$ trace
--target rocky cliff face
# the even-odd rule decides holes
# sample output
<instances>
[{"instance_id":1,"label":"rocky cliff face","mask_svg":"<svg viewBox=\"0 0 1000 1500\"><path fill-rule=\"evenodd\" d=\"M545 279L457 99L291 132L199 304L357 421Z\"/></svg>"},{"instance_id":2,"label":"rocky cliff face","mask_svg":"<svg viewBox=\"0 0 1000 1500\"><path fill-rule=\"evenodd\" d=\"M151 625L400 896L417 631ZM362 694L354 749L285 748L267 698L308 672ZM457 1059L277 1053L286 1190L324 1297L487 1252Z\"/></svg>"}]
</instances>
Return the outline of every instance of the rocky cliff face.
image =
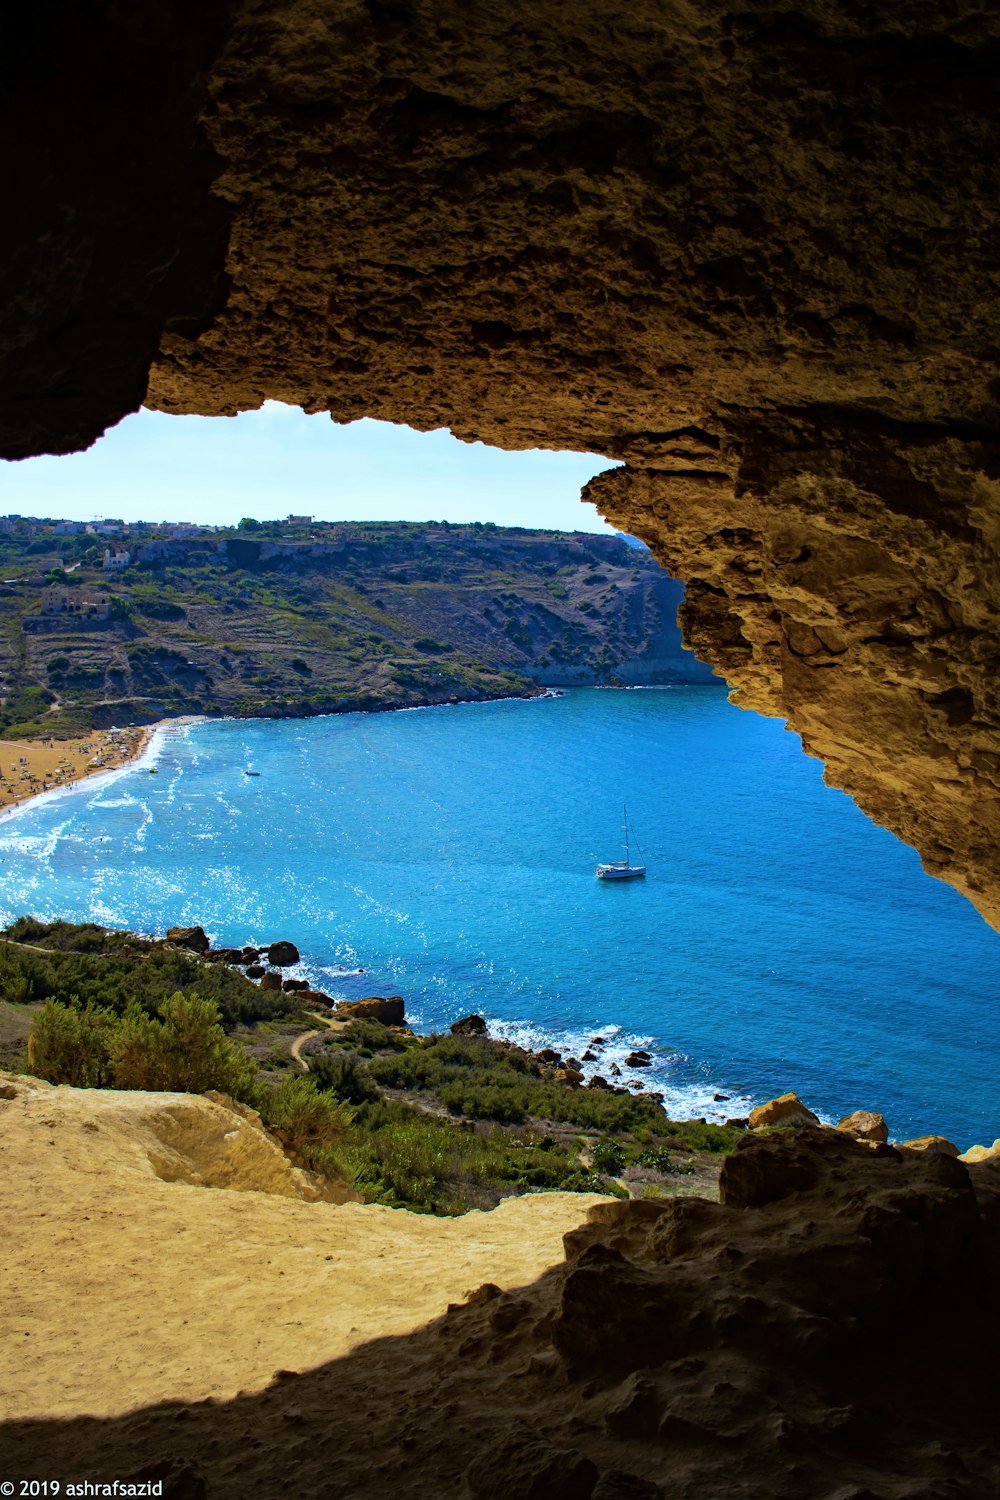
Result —
<instances>
[{"instance_id":1,"label":"rocky cliff face","mask_svg":"<svg viewBox=\"0 0 1000 1500\"><path fill-rule=\"evenodd\" d=\"M0 277L9 356L0 368L3 452L15 456L82 445L142 398L168 412L232 412L274 396L343 420L371 415L509 446L566 446L605 452L628 465L595 485L592 497L688 581L687 636L739 689L739 702L786 717L870 815L916 845L928 866L1000 921L998 709L995 685L1000 458L996 81L1000 22L974 0L910 2L878 15L851 0L766 0L736 13L716 0L690 8L608 0L546 5L248 3L170 16L150 1L105 7L104 28L68 24L64 7L42 4L7 47L9 138L19 140L16 214L7 219Z\"/></svg>"},{"instance_id":2,"label":"rocky cliff face","mask_svg":"<svg viewBox=\"0 0 1000 1500\"><path fill-rule=\"evenodd\" d=\"M296 1201L286 1163L276 1177L270 1144L260 1140L248 1169L232 1178L230 1138L218 1139L222 1105L182 1097L57 1089L13 1077L0 1086L9 1355L0 1446L10 1478L33 1477L44 1455L48 1473L160 1477L182 1458L191 1472L174 1496L272 1500L273 1495L544 1500L982 1500L1000 1488L1000 1450L996 1436L1000 1165L858 1142L839 1132L807 1126L744 1139L722 1170L720 1204L698 1199L590 1202L559 1193L507 1201L496 1211L445 1221L379 1208Z\"/></svg>"}]
</instances>

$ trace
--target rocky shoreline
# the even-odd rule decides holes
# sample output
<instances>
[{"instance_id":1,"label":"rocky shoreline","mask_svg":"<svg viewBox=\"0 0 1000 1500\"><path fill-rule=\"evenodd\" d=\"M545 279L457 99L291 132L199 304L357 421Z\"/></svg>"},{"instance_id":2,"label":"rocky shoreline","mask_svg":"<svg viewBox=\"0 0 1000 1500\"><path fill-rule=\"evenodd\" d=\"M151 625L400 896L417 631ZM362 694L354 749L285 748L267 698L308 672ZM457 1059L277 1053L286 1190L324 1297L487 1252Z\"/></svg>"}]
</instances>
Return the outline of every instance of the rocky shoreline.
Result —
<instances>
[{"instance_id":1,"label":"rocky shoreline","mask_svg":"<svg viewBox=\"0 0 1000 1500\"><path fill-rule=\"evenodd\" d=\"M300 962L301 955L295 943L286 939L259 946L214 949L202 926L170 928L165 940L207 961L238 967L264 990L294 994L298 1001L337 1022L368 1021L412 1034L405 1022L405 1002L402 996L371 996L356 1000L336 1000L300 979L284 977L281 971ZM1000 1157L1000 1137L989 1146L976 1144L963 1151L944 1135L932 1134L891 1142L889 1126L881 1112L859 1108L841 1117L835 1125L826 1125L792 1090L751 1110L748 1116L726 1118L725 1127L750 1132L786 1126L807 1126L822 1130L834 1130L872 1148L944 1155L970 1164ZM537 1066L542 1076L572 1089L585 1088L623 1097L635 1093L660 1106L664 1095L639 1085L630 1088L613 1080L621 1074L615 1062L609 1068L610 1078L594 1072L586 1079L582 1065L598 1061L604 1038L595 1035L581 1058L566 1056L548 1045L534 1051L502 1038L491 1037L485 1017L472 1013L450 1024L451 1035L477 1038L489 1043L499 1056L516 1056ZM652 1059L647 1051L635 1051L627 1060L630 1066L646 1067ZM685 1123L705 1126L706 1118L698 1115Z\"/></svg>"}]
</instances>

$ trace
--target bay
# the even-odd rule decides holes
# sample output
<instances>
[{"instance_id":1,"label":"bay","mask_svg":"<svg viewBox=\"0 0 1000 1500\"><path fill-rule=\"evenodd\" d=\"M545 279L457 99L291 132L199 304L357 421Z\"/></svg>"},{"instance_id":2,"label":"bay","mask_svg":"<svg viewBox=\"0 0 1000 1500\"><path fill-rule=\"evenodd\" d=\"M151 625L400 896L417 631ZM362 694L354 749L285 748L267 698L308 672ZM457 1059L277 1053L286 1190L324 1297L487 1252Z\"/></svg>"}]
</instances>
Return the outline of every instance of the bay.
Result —
<instances>
[{"instance_id":1,"label":"bay","mask_svg":"<svg viewBox=\"0 0 1000 1500\"><path fill-rule=\"evenodd\" d=\"M477 1010L497 1033L580 1057L593 1035L604 1038L594 1068L659 1089L673 1114L725 1118L792 1087L826 1120L860 1107L882 1110L895 1138L940 1131L964 1146L1000 1135L1000 1040L992 1019L1000 994L1000 939L956 893L923 874L917 856L822 782L821 768L779 723L736 710L715 687L620 691L572 690L562 697L292 721L209 721L159 731L143 763L34 802L0 823L0 915L95 921L160 934L173 924L201 923L220 946L292 938L303 953L299 973L336 997L400 993L416 1029L437 1030ZM622 801L627 801L649 870L646 880L614 885L594 879L595 863L620 857ZM625 1057L638 1045L655 1054L648 1072L625 1068Z\"/></svg>"}]
</instances>

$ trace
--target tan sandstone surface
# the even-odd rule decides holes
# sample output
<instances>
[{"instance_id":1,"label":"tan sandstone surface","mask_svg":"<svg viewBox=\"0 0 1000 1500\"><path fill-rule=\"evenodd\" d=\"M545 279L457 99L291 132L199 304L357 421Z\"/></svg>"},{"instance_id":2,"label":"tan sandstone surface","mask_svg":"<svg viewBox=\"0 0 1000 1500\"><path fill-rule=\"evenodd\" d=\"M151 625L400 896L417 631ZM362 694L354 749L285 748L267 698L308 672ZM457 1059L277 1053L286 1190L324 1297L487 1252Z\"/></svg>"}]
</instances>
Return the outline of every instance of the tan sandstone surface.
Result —
<instances>
[{"instance_id":1,"label":"tan sandstone surface","mask_svg":"<svg viewBox=\"0 0 1000 1500\"><path fill-rule=\"evenodd\" d=\"M248 1111L197 1096L70 1089L4 1073L0 1078L0 1261L4 1293L0 1321L0 1410L4 1417L111 1416L165 1400L227 1399L266 1387L278 1369L307 1371L382 1336L405 1334L422 1326L487 1279L509 1288L530 1282L561 1256L561 1234L579 1224L593 1199L565 1193L507 1200L495 1211L445 1220L372 1206L317 1202L313 1184L290 1164Z\"/></svg>"},{"instance_id":2,"label":"tan sandstone surface","mask_svg":"<svg viewBox=\"0 0 1000 1500\"><path fill-rule=\"evenodd\" d=\"M170 1500L270 1500L289 1493L307 1500L886 1500L981 1500L1000 1492L1000 1446L997 1439L1000 1234L1000 1159L969 1165L946 1155L854 1142L843 1132L806 1126L746 1135L721 1171L721 1203L690 1197L624 1203L590 1199L567 1195L537 1195L453 1221L296 1199L301 1184L245 1114L193 1097L58 1090L8 1075L0 1087L3 1158L3 1363L0 1471L5 1477L107 1480L175 1473ZM183 1171L229 1188L162 1180ZM273 1191L248 1186L257 1174Z\"/></svg>"}]
</instances>

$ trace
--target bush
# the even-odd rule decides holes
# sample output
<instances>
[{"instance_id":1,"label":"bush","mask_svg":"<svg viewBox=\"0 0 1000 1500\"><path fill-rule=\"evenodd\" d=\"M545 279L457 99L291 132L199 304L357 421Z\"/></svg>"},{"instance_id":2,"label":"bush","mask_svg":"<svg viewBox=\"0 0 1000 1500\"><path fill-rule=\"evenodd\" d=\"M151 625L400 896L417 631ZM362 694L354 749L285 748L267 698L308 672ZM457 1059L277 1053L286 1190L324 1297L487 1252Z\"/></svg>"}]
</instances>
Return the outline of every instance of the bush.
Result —
<instances>
[{"instance_id":1,"label":"bush","mask_svg":"<svg viewBox=\"0 0 1000 1500\"><path fill-rule=\"evenodd\" d=\"M111 1073L115 1087L199 1093L214 1089L248 1102L257 1098L256 1069L245 1051L226 1039L215 1004L198 996L176 993L160 1005L161 1020L151 1017L135 1002L127 1008L109 1042Z\"/></svg>"},{"instance_id":2,"label":"bush","mask_svg":"<svg viewBox=\"0 0 1000 1500\"><path fill-rule=\"evenodd\" d=\"M324 1054L310 1061L310 1075L317 1089L329 1092L338 1099L350 1104L358 1105L379 1099L379 1091L364 1065L356 1060L342 1055Z\"/></svg>"},{"instance_id":3,"label":"bush","mask_svg":"<svg viewBox=\"0 0 1000 1500\"><path fill-rule=\"evenodd\" d=\"M134 1000L120 1017L110 1008L74 1000L67 1006L49 999L34 1021L28 1038L27 1065L32 1073L51 1082L76 1086L195 1092L218 1090L250 1103L259 1097L254 1064L244 1051L225 1037L215 1005L199 997L177 993L162 1003L160 1018L151 1016Z\"/></svg>"},{"instance_id":4,"label":"bush","mask_svg":"<svg viewBox=\"0 0 1000 1500\"><path fill-rule=\"evenodd\" d=\"M281 1136L287 1145L297 1153L308 1167L336 1175L338 1166L331 1150L343 1139L350 1123L351 1115L343 1103L328 1092L320 1092L311 1076L301 1075L283 1079L277 1089L262 1094L257 1102L265 1124Z\"/></svg>"},{"instance_id":5,"label":"bush","mask_svg":"<svg viewBox=\"0 0 1000 1500\"><path fill-rule=\"evenodd\" d=\"M617 1142L605 1140L596 1143L592 1149L591 1155L594 1166L597 1171L616 1176L620 1175L626 1166L626 1158L625 1151Z\"/></svg>"},{"instance_id":6,"label":"bush","mask_svg":"<svg viewBox=\"0 0 1000 1500\"><path fill-rule=\"evenodd\" d=\"M64 1006L49 1000L33 1021L27 1044L26 1067L31 1074L55 1084L66 1084L78 1088L106 1087L110 1081L108 1042L117 1020L112 1012L99 1006L88 1005L80 1009Z\"/></svg>"}]
</instances>

